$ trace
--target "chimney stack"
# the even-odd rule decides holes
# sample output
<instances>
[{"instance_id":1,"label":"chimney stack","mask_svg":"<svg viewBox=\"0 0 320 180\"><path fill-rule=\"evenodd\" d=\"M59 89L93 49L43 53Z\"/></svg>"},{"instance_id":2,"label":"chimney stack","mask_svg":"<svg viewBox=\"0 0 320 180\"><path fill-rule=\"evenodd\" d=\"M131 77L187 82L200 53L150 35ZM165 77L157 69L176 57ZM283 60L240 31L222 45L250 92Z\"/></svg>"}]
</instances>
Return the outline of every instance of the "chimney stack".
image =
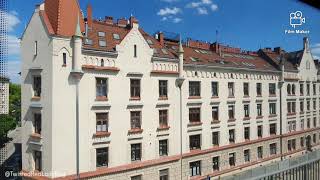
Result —
<instances>
[{"instance_id":1,"label":"chimney stack","mask_svg":"<svg viewBox=\"0 0 320 180\"><path fill-rule=\"evenodd\" d=\"M87 22L89 27L92 27L92 8L91 4L88 4L87 9Z\"/></svg>"},{"instance_id":2,"label":"chimney stack","mask_svg":"<svg viewBox=\"0 0 320 180\"><path fill-rule=\"evenodd\" d=\"M308 53L310 51L309 46L309 41L307 37L304 37L303 40L303 49L307 51Z\"/></svg>"},{"instance_id":3,"label":"chimney stack","mask_svg":"<svg viewBox=\"0 0 320 180\"><path fill-rule=\"evenodd\" d=\"M275 47L274 50L274 52L278 53L276 54L281 54L282 50L282 48L280 47Z\"/></svg>"},{"instance_id":4,"label":"chimney stack","mask_svg":"<svg viewBox=\"0 0 320 180\"><path fill-rule=\"evenodd\" d=\"M111 25L113 24L113 17L109 16L105 16L105 23Z\"/></svg>"},{"instance_id":5,"label":"chimney stack","mask_svg":"<svg viewBox=\"0 0 320 180\"><path fill-rule=\"evenodd\" d=\"M117 25L120 27L126 27L127 25L127 20L124 18L119 19L117 21Z\"/></svg>"},{"instance_id":6,"label":"chimney stack","mask_svg":"<svg viewBox=\"0 0 320 180\"><path fill-rule=\"evenodd\" d=\"M133 16L132 16L129 18L130 28L137 27L138 29L138 20Z\"/></svg>"},{"instance_id":7,"label":"chimney stack","mask_svg":"<svg viewBox=\"0 0 320 180\"><path fill-rule=\"evenodd\" d=\"M159 32L158 38L160 39L158 39L161 45L164 46L164 36L163 32Z\"/></svg>"}]
</instances>

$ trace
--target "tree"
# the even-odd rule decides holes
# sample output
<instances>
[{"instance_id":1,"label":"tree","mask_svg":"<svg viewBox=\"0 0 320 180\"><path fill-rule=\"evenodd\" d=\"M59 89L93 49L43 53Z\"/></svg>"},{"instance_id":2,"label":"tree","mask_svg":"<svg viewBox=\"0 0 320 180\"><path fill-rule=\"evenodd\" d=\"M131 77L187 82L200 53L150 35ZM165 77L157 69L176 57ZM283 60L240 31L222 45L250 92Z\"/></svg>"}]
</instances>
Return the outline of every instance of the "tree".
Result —
<instances>
[{"instance_id":1,"label":"tree","mask_svg":"<svg viewBox=\"0 0 320 180\"><path fill-rule=\"evenodd\" d=\"M8 130L9 132L10 130L15 128L16 126L16 122L13 117L7 114L0 114L0 147L6 142Z\"/></svg>"},{"instance_id":2,"label":"tree","mask_svg":"<svg viewBox=\"0 0 320 180\"><path fill-rule=\"evenodd\" d=\"M20 123L21 115L21 86L17 84L14 84L10 83L9 88L9 115L18 123Z\"/></svg>"}]
</instances>

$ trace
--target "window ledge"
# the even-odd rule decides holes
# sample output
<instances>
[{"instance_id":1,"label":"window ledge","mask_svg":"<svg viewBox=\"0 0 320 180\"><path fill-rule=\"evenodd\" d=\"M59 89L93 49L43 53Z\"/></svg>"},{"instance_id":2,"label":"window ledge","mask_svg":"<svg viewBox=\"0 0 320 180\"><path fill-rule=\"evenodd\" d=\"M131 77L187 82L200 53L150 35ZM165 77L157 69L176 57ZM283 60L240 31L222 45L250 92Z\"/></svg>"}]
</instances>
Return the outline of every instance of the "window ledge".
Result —
<instances>
[{"instance_id":1,"label":"window ledge","mask_svg":"<svg viewBox=\"0 0 320 180\"><path fill-rule=\"evenodd\" d=\"M211 99L218 99L220 97L218 96L212 96Z\"/></svg>"},{"instance_id":2,"label":"window ledge","mask_svg":"<svg viewBox=\"0 0 320 180\"><path fill-rule=\"evenodd\" d=\"M128 133L131 134L136 134L144 132L143 131L143 129L141 129L135 128L137 129L132 129L128 130Z\"/></svg>"},{"instance_id":3,"label":"window ledge","mask_svg":"<svg viewBox=\"0 0 320 180\"><path fill-rule=\"evenodd\" d=\"M170 128L170 126L163 126L165 125L158 127L157 130L160 131L169 130Z\"/></svg>"},{"instance_id":4,"label":"window ledge","mask_svg":"<svg viewBox=\"0 0 320 180\"><path fill-rule=\"evenodd\" d=\"M32 138L41 139L42 137L41 138L41 134L36 133L33 133L29 136Z\"/></svg>"},{"instance_id":5,"label":"window ledge","mask_svg":"<svg viewBox=\"0 0 320 180\"><path fill-rule=\"evenodd\" d=\"M96 101L108 101L108 97L104 96L97 96L95 100Z\"/></svg>"},{"instance_id":6,"label":"window ledge","mask_svg":"<svg viewBox=\"0 0 320 180\"><path fill-rule=\"evenodd\" d=\"M270 94L269 97L276 97L276 94Z\"/></svg>"},{"instance_id":7,"label":"window ledge","mask_svg":"<svg viewBox=\"0 0 320 180\"><path fill-rule=\"evenodd\" d=\"M296 113L287 113L287 116L292 116L296 115Z\"/></svg>"},{"instance_id":8,"label":"window ledge","mask_svg":"<svg viewBox=\"0 0 320 180\"><path fill-rule=\"evenodd\" d=\"M139 97L132 97L128 100L133 101L138 101L142 99Z\"/></svg>"},{"instance_id":9,"label":"window ledge","mask_svg":"<svg viewBox=\"0 0 320 180\"><path fill-rule=\"evenodd\" d=\"M237 120L234 118L230 119L228 119L228 122L235 122Z\"/></svg>"},{"instance_id":10,"label":"window ledge","mask_svg":"<svg viewBox=\"0 0 320 180\"><path fill-rule=\"evenodd\" d=\"M40 101L41 97L37 96L33 96L31 99L31 101Z\"/></svg>"},{"instance_id":11,"label":"window ledge","mask_svg":"<svg viewBox=\"0 0 320 180\"><path fill-rule=\"evenodd\" d=\"M201 99L201 96L189 96L188 99Z\"/></svg>"},{"instance_id":12,"label":"window ledge","mask_svg":"<svg viewBox=\"0 0 320 180\"><path fill-rule=\"evenodd\" d=\"M159 100L168 100L168 97L166 96L162 96L157 99Z\"/></svg>"},{"instance_id":13,"label":"window ledge","mask_svg":"<svg viewBox=\"0 0 320 180\"><path fill-rule=\"evenodd\" d=\"M213 120L212 119L211 124L219 124L221 122L218 120Z\"/></svg>"},{"instance_id":14,"label":"window ledge","mask_svg":"<svg viewBox=\"0 0 320 180\"><path fill-rule=\"evenodd\" d=\"M97 132L92 136L97 137L109 137L111 133L112 132L108 132L107 131L103 132Z\"/></svg>"},{"instance_id":15,"label":"window ledge","mask_svg":"<svg viewBox=\"0 0 320 180\"><path fill-rule=\"evenodd\" d=\"M270 118L278 116L275 114L271 114L273 115L269 115Z\"/></svg>"},{"instance_id":16,"label":"window ledge","mask_svg":"<svg viewBox=\"0 0 320 180\"><path fill-rule=\"evenodd\" d=\"M262 116L257 116L256 119L262 119L264 117Z\"/></svg>"},{"instance_id":17,"label":"window ledge","mask_svg":"<svg viewBox=\"0 0 320 180\"><path fill-rule=\"evenodd\" d=\"M228 96L228 98L235 98L234 94L233 96Z\"/></svg>"},{"instance_id":18,"label":"window ledge","mask_svg":"<svg viewBox=\"0 0 320 180\"><path fill-rule=\"evenodd\" d=\"M188 127L193 126L198 126L202 125L202 122L198 121L200 122L190 122L188 125Z\"/></svg>"},{"instance_id":19,"label":"window ledge","mask_svg":"<svg viewBox=\"0 0 320 180\"><path fill-rule=\"evenodd\" d=\"M66 67L66 64L63 64L62 67Z\"/></svg>"},{"instance_id":20,"label":"window ledge","mask_svg":"<svg viewBox=\"0 0 320 180\"><path fill-rule=\"evenodd\" d=\"M250 96L248 95L244 95L243 98L250 98Z\"/></svg>"},{"instance_id":21,"label":"window ledge","mask_svg":"<svg viewBox=\"0 0 320 180\"><path fill-rule=\"evenodd\" d=\"M258 95L255 97L260 98L262 97L262 95Z\"/></svg>"},{"instance_id":22,"label":"window ledge","mask_svg":"<svg viewBox=\"0 0 320 180\"><path fill-rule=\"evenodd\" d=\"M243 120L250 120L252 118L250 117L244 117Z\"/></svg>"}]
</instances>

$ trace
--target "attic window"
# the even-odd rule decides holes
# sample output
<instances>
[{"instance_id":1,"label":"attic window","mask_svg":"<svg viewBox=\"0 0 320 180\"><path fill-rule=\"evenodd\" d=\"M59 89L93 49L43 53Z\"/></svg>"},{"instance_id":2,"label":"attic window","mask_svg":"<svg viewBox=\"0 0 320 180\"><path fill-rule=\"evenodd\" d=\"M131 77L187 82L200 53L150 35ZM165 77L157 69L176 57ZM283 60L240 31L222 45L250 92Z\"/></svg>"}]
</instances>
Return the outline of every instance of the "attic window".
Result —
<instances>
[{"instance_id":1,"label":"attic window","mask_svg":"<svg viewBox=\"0 0 320 180\"><path fill-rule=\"evenodd\" d=\"M85 42L83 42L87 45L92 45L93 43L91 39L85 39Z\"/></svg>"},{"instance_id":2,"label":"attic window","mask_svg":"<svg viewBox=\"0 0 320 180\"><path fill-rule=\"evenodd\" d=\"M147 38L147 42L149 45L153 45L153 44L152 40L148 39Z\"/></svg>"},{"instance_id":3,"label":"attic window","mask_svg":"<svg viewBox=\"0 0 320 180\"><path fill-rule=\"evenodd\" d=\"M113 34L113 38L117 40L120 40L120 35L118 34Z\"/></svg>"},{"instance_id":4,"label":"attic window","mask_svg":"<svg viewBox=\"0 0 320 180\"><path fill-rule=\"evenodd\" d=\"M164 54L168 54L167 50L165 49L161 49Z\"/></svg>"},{"instance_id":5,"label":"attic window","mask_svg":"<svg viewBox=\"0 0 320 180\"><path fill-rule=\"evenodd\" d=\"M104 47L106 47L106 41L102 40L99 40L99 46Z\"/></svg>"},{"instance_id":6,"label":"attic window","mask_svg":"<svg viewBox=\"0 0 320 180\"><path fill-rule=\"evenodd\" d=\"M98 36L101 37L105 37L105 32L98 32Z\"/></svg>"},{"instance_id":7,"label":"attic window","mask_svg":"<svg viewBox=\"0 0 320 180\"><path fill-rule=\"evenodd\" d=\"M190 57L191 61L196 62L200 61L199 60L198 58Z\"/></svg>"},{"instance_id":8,"label":"attic window","mask_svg":"<svg viewBox=\"0 0 320 180\"><path fill-rule=\"evenodd\" d=\"M176 50L178 48L175 46L170 47L174 50Z\"/></svg>"},{"instance_id":9,"label":"attic window","mask_svg":"<svg viewBox=\"0 0 320 180\"><path fill-rule=\"evenodd\" d=\"M200 51L196 49L194 51L198 53L200 53Z\"/></svg>"}]
</instances>

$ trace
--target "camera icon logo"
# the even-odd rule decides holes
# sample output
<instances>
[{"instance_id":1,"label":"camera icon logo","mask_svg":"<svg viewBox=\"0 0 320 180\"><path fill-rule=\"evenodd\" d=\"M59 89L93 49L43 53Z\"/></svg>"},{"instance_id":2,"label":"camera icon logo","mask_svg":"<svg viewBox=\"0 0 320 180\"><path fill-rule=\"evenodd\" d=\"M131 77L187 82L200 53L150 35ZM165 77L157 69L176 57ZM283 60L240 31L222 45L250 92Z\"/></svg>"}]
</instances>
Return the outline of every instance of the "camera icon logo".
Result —
<instances>
[{"instance_id":1,"label":"camera icon logo","mask_svg":"<svg viewBox=\"0 0 320 180\"><path fill-rule=\"evenodd\" d=\"M294 29L297 26L301 26L304 22L305 24L305 16L304 18L301 11L297 11L293 13L290 13L290 24Z\"/></svg>"}]
</instances>

